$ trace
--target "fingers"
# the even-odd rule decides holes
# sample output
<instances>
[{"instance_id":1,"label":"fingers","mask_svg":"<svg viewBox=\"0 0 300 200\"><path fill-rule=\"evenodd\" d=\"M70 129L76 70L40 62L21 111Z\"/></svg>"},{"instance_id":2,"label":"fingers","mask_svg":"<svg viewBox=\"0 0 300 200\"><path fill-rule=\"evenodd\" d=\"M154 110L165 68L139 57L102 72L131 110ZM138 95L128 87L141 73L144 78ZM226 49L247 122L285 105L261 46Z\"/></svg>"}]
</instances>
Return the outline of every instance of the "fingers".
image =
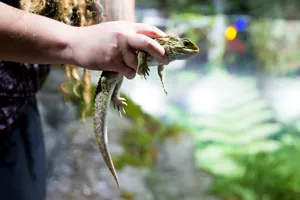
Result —
<instances>
[{"instance_id":1,"label":"fingers","mask_svg":"<svg viewBox=\"0 0 300 200\"><path fill-rule=\"evenodd\" d=\"M153 58L164 64L168 64L169 61L168 60L165 54L165 50L164 49L159 43L152 39L144 35L140 34L134 34L128 36L128 44L134 49L142 50L149 53Z\"/></svg>"},{"instance_id":2,"label":"fingers","mask_svg":"<svg viewBox=\"0 0 300 200\"><path fill-rule=\"evenodd\" d=\"M135 71L137 70L138 61L137 56L137 55L133 50L128 47L124 47L122 50L122 57L126 65L130 67Z\"/></svg>"},{"instance_id":3,"label":"fingers","mask_svg":"<svg viewBox=\"0 0 300 200\"><path fill-rule=\"evenodd\" d=\"M134 69L130 67L124 62L122 58L120 58L120 60L114 62L111 68L111 69L115 69L112 71L115 71L119 73L124 75L127 79L133 79L136 75L136 69Z\"/></svg>"},{"instance_id":4,"label":"fingers","mask_svg":"<svg viewBox=\"0 0 300 200\"><path fill-rule=\"evenodd\" d=\"M136 31L137 33L146 35L147 36L151 38L163 37L166 36L166 33L165 33L159 29L153 26L141 23L134 23L133 27Z\"/></svg>"},{"instance_id":5,"label":"fingers","mask_svg":"<svg viewBox=\"0 0 300 200\"><path fill-rule=\"evenodd\" d=\"M133 79L136 75L136 71L132 69L124 64L123 66L122 64L117 68L117 72L124 75L127 79Z\"/></svg>"},{"instance_id":6,"label":"fingers","mask_svg":"<svg viewBox=\"0 0 300 200\"><path fill-rule=\"evenodd\" d=\"M136 71L131 69L129 70L128 71L128 66L126 70L125 69L125 74L123 70L123 75L128 79L133 79L136 75Z\"/></svg>"},{"instance_id":7,"label":"fingers","mask_svg":"<svg viewBox=\"0 0 300 200\"><path fill-rule=\"evenodd\" d=\"M138 63L137 56L137 54L132 50L128 48L124 48L122 52L123 64L126 68L127 69L123 72L125 77L129 79L133 79L135 77Z\"/></svg>"}]
</instances>

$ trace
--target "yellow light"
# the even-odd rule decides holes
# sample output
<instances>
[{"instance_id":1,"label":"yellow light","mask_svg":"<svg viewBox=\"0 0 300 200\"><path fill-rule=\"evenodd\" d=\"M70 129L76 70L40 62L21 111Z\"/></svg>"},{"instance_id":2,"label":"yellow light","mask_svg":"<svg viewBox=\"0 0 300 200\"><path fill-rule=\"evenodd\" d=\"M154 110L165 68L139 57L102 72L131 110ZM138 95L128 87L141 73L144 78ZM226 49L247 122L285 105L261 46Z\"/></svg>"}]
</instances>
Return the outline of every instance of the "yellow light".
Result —
<instances>
[{"instance_id":1,"label":"yellow light","mask_svg":"<svg viewBox=\"0 0 300 200\"><path fill-rule=\"evenodd\" d=\"M236 38L237 34L237 29L235 27L231 26L227 28L225 32L225 36L227 40L234 40Z\"/></svg>"}]
</instances>

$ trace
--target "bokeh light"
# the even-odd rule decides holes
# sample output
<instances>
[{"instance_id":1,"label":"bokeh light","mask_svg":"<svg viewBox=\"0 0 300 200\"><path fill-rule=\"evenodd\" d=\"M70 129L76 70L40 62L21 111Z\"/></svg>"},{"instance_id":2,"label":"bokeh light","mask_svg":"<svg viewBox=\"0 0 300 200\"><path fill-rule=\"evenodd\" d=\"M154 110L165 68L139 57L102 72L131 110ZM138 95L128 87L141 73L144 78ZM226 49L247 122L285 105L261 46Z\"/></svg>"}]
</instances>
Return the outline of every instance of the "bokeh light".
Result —
<instances>
[{"instance_id":1,"label":"bokeh light","mask_svg":"<svg viewBox=\"0 0 300 200\"><path fill-rule=\"evenodd\" d=\"M225 36L227 40L234 40L236 38L237 34L237 30L234 26L230 26L226 29L225 34Z\"/></svg>"},{"instance_id":2,"label":"bokeh light","mask_svg":"<svg viewBox=\"0 0 300 200\"><path fill-rule=\"evenodd\" d=\"M243 19L238 19L235 24L236 29L239 31L243 31L245 29L246 25L246 21Z\"/></svg>"}]
</instances>

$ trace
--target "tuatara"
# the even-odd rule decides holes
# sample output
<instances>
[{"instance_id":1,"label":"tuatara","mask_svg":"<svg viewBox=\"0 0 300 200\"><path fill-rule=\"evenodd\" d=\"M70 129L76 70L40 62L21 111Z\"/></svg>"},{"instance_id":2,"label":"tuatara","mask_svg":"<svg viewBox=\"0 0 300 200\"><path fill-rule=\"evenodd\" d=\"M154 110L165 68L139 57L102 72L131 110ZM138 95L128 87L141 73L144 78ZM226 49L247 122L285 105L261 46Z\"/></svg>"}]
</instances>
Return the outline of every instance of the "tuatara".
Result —
<instances>
[{"instance_id":1,"label":"tuatara","mask_svg":"<svg viewBox=\"0 0 300 200\"><path fill-rule=\"evenodd\" d=\"M119 188L119 183L117 175L109 152L107 134L107 114L109 106L111 101L114 108L118 110L121 117L123 112L125 113L124 106L127 106L125 99L120 97L119 94L120 89L123 79L123 75L115 72L103 71L100 77L95 94L94 101L94 131L98 146L99 149L107 166L112 174ZM193 55L197 54L199 51L198 47L187 38L180 38L176 36L168 36L161 38L156 38L155 40L164 47L168 58L170 62L176 60L183 60L188 58ZM136 51L138 58L138 64L137 73L145 78L149 75L149 66L158 66L158 74L160 78L165 93L167 93L164 84L164 65L159 63L151 57L148 53L140 51Z\"/></svg>"}]
</instances>

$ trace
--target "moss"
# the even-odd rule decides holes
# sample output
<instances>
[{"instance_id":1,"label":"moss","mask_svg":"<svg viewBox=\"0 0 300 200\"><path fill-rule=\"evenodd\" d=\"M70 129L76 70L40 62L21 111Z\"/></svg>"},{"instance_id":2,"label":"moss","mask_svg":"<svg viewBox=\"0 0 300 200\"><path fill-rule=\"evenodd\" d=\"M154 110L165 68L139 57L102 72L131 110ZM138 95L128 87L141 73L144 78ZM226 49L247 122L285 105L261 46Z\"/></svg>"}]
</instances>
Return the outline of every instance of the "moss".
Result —
<instances>
[{"instance_id":1,"label":"moss","mask_svg":"<svg viewBox=\"0 0 300 200\"><path fill-rule=\"evenodd\" d=\"M136 167L149 166L151 165L156 157L156 153L157 151L154 144L155 139L151 136L153 135L142 133L140 130L136 129L135 130L131 130L124 134L122 138L121 139L121 143L125 151L122 155L113 158L114 162L116 168L119 169L123 167L128 164Z\"/></svg>"},{"instance_id":2,"label":"moss","mask_svg":"<svg viewBox=\"0 0 300 200\"><path fill-rule=\"evenodd\" d=\"M119 169L123 167L128 164L137 167L151 166L155 162L157 155L158 150L157 149L158 144L163 142L167 138L171 137L178 140L181 132L183 131L181 127L175 126L169 126L164 124L154 117L144 112L139 105L135 104L132 100L124 95L121 95L127 99L128 106L126 110L127 114L125 116L130 119L133 123L134 127L126 132L121 138L121 143L125 151L123 155L119 156L113 158L116 168Z\"/></svg>"},{"instance_id":3,"label":"moss","mask_svg":"<svg viewBox=\"0 0 300 200\"><path fill-rule=\"evenodd\" d=\"M135 200L134 195L132 193L128 192L121 192L120 197L125 200Z\"/></svg>"}]
</instances>

